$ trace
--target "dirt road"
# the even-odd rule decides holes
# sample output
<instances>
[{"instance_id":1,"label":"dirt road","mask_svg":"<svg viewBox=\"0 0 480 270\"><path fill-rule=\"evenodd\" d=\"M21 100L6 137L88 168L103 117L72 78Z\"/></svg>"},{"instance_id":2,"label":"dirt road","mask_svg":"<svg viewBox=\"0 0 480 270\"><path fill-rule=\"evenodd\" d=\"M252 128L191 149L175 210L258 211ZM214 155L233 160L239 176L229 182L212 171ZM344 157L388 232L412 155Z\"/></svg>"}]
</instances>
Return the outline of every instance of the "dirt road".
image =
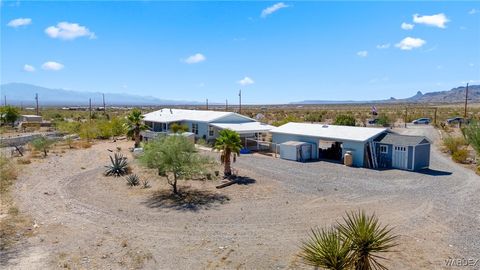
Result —
<instances>
[{"instance_id":1,"label":"dirt road","mask_svg":"<svg viewBox=\"0 0 480 270\"><path fill-rule=\"evenodd\" d=\"M8 269L42 269L61 268L84 269L202 269L209 268L272 269L303 268L296 256L300 242L312 227L332 224L348 210L362 209L377 213L383 222L393 225L402 239L396 253L389 254L391 269L445 269L445 259L452 257L480 258L480 217L479 204L480 178L471 172L455 164L435 150L432 154L431 172L422 174L395 170L379 171L357 168L347 168L341 165L323 162L298 163L254 155L246 155L239 158L236 166L241 174L249 177L241 184L218 190L214 187L218 182L189 181L180 187L189 199L180 202L171 200L169 188L164 181L146 170L134 165L134 172L149 178L152 185L150 189L128 188L123 179L108 178L102 175L104 165L108 163L108 149L127 148L125 143L98 143L90 149L68 151L61 156L52 156L39 162L34 162L20 176L14 193L20 209L34 218L39 226L36 234L9 256L2 266ZM415 132L432 132L419 129Z\"/></svg>"}]
</instances>

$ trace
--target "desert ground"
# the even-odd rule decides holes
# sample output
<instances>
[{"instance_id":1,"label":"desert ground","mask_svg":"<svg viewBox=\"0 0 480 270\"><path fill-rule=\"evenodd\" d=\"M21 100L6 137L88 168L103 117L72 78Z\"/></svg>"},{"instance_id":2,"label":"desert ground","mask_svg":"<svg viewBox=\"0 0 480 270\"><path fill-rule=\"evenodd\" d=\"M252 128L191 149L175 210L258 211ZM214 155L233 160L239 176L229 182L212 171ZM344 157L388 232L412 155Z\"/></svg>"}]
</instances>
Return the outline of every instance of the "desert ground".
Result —
<instances>
[{"instance_id":1,"label":"desert ground","mask_svg":"<svg viewBox=\"0 0 480 270\"><path fill-rule=\"evenodd\" d=\"M167 182L151 171L139 166L127 150L132 142L98 142L88 149L67 150L23 166L13 191L15 201L22 214L32 218L33 233L1 256L1 269L214 269L291 269L306 268L297 257L301 241L306 238L311 228L318 226L328 226L340 220L346 211L361 209L378 215L382 223L394 226L394 232L400 236L395 252L387 254L389 269L450 269L444 264L447 258L480 259L480 177L462 166L454 163L433 145L430 170L419 172L392 170L379 171L361 168L349 168L340 164L325 162L298 163L255 154L240 156L234 166L245 181L222 189L214 188L221 180L182 182L180 189L186 197L182 200L172 200ZM118 147L127 155L135 173L150 180L151 189L129 188L124 179L103 176L104 167L109 161L109 151ZM438 132L430 127L411 127L399 132L426 135L438 144Z\"/></svg>"}]
</instances>

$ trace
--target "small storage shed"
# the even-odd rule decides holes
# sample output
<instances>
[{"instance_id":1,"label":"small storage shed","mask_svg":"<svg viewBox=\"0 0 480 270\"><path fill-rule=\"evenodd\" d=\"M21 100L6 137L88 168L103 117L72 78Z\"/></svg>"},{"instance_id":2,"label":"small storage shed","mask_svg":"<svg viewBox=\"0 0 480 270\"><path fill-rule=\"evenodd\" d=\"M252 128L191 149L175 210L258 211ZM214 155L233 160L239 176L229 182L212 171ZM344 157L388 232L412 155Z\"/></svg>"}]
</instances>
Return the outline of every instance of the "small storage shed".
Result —
<instances>
[{"instance_id":1,"label":"small storage shed","mask_svg":"<svg viewBox=\"0 0 480 270\"><path fill-rule=\"evenodd\" d=\"M279 144L280 152L280 158L289 160L298 161L306 161L312 159L312 155L313 145L309 143L305 142L295 141L288 141L283 143Z\"/></svg>"},{"instance_id":2,"label":"small storage shed","mask_svg":"<svg viewBox=\"0 0 480 270\"><path fill-rule=\"evenodd\" d=\"M430 147L431 143L425 136L417 136L403 135L391 133L386 133L375 140L378 163L379 167L384 168L394 168L415 171L427 168L429 167L430 159Z\"/></svg>"}]
</instances>

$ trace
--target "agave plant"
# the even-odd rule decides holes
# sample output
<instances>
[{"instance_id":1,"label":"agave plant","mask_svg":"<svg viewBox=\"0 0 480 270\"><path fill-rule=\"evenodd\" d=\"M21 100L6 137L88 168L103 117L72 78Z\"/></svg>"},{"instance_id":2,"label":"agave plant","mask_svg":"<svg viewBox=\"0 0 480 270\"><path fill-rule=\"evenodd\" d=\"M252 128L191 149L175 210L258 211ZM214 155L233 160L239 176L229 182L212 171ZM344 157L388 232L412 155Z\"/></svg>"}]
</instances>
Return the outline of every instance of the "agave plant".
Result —
<instances>
[{"instance_id":1,"label":"agave plant","mask_svg":"<svg viewBox=\"0 0 480 270\"><path fill-rule=\"evenodd\" d=\"M112 176L118 177L122 176L128 173L128 165L127 158L125 157L120 153L116 153L115 152L114 157L110 156L111 164L105 167L108 169L106 170L104 175L109 176L114 175Z\"/></svg>"},{"instance_id":2,"label":"agave plant","mask_svg":"<svg viewBox=\"0 0 480 270\"><path fill-rule=\"evenodd\" d=\"M131 174L133 175L130 175L126 177L127 183L127 185L132 186L130 187L135 186L136 186L140 185L140 181L139 177L135 174Z\"/></svg>"},{"instance_id":3,"label":"agave plant","mask_svg":"<svg viewBox=\"0 0 480 270\"><path fill-rule=\"evenodd\" d=\"M338 230L344 238L349 239L354 258L354 269L359 270L382 269L388 269L378 261L385 258L378 254L388 252L397 245L396 240L398 236L392 234L392 228L389 228L380 224L375 214L370 215L366 215L364 211L347 213L343 219L345 224L339 223L338 226Z\"/></svg>"},{"instance_id":4,"label":"agave plant","mask_svg":"<svg viewBox=\"0 0 480 270\"><path fill-rule=\"evenodd\" d=\"M313 230L309 240L303 242L301 249L303 249L299 255L303 260L305 264L325 269L340 270L347 269L352 266L353 258L353 253L350 248L352 243L349 240L344 238L342 234L335 228L331 228L327 229L319 229Z\"/></svg>"},{"instance_id":5,"label":"agave plant","mask_svg":"<svg viewBox=\"0 0 480 270\"><path fill-rule=\"evenodd\" d=\"M148 180L146 180L146 179L142 181L142 188L146 189L151 187Z\"/></svg>"}]
</instances>

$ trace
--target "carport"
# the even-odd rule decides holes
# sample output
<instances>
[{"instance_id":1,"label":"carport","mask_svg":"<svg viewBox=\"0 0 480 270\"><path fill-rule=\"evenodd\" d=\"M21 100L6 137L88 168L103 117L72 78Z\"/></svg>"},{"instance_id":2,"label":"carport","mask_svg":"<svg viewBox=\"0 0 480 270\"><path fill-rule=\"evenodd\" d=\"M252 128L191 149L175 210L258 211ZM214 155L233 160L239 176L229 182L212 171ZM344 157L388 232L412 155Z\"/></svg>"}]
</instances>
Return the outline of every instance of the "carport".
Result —
<instances>
[{"instance_id":1,"label":"carport","mask_svg":"<svg viewBox=\"0 0 480 270\"><path fill-rule=\"evenodd\" d=\"M312 144L315 150L312 153L312 159L331 160L342 160L346 152L349 151L352 153L353 161L353 165L359 167L367 165L371 168L371 160L375 160L375 152L368 149L373 149L372 144L374 139L386 132L386 128L374 128L330 125L324 124L298 123L291 122L271 130L273 143L278 144L290 141L306 142Z\"/></svg>"}]
</instances>

